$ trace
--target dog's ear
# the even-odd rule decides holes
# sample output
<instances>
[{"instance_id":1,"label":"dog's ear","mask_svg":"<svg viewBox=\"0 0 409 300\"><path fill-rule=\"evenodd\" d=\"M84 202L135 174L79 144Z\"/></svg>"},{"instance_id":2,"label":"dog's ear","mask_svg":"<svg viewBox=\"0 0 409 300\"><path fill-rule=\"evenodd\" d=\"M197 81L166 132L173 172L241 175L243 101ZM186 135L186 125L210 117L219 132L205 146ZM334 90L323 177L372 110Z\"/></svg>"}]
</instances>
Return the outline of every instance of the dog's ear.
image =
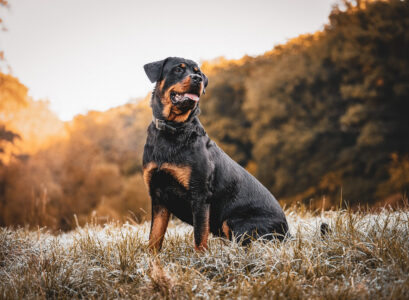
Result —
<instances>
[{"instance_id":1,"label":"dog's ear","mask_svg":"<svg viewBox=\"0 0 409 300\"><path fill-rule=\"evenodd\" d=\"M149 63L144 65L144 68L145 72L149 79L152 83L156 82L160 80L162 74L163 68L168 58L166 58L166 59Z\"/></svg>"},{"instance_id":2,"label":"dog's ear","mask_svg":"<svg viewBox=\"0 0 409 300\"><path fill-rule=\"evenodd\" d=\"M204 87L206 88L208 84L208 77L203 73L201 73L204 83Z\"/></svg>"},{"instance_id":3,"label":"dog's ear","mask_svg":"<svg viewBox=\"0 0 409 300\"><path fill-rule=\"evenodd\" d=\"M205 94L205 88L207 87L208 83L208 77L203 73L201 73L203 79L204 85L203 94Z\"/></svg>"}]
</instances>

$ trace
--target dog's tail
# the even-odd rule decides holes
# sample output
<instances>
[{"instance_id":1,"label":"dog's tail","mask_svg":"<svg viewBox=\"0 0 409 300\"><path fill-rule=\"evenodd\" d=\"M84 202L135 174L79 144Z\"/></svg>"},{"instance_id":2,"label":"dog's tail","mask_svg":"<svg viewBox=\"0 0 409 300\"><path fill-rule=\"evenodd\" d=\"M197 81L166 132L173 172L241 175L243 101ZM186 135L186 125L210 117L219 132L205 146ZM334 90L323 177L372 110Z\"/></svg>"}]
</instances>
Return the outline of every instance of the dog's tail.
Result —
<instances>
[{"instance_id":1,"label":"dog's tail","mask_svg":"<svg viewBox=\"0 0 409 300\"><path fill-rule=\"evenodd\" d=\"M327 223L323 222L320 226L320 234L322 239L323 237L323 239L327 237L329 233L333 232L332 231L330 227Z\"/></svg>"}]
</instances>

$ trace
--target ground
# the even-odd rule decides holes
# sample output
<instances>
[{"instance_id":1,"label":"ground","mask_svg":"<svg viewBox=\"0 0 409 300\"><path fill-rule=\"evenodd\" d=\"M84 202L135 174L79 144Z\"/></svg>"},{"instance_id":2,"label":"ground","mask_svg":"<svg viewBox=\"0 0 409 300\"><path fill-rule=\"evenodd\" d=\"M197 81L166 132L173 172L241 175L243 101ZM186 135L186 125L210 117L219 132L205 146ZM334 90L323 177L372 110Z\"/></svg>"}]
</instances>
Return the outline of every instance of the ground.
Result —
<instances>
[{"instance_id":1,"label":"ground","mask_svg":"<svg viewBox=\"0 0 409 300\"><path fill-rule=\"evenodd\" d=\"M265 298L272 299L409 299L409 210L393 211L386 210L376 213L337 211L322 213L317 216L304 211L286 211L293 237L284 243L256 241L246 248L224 239L211 237L209 241L209 250L203 254L194 252L192 228L176 220L171 222L162 250L156 257L147 250L149 222L141 225L112 223L102 226L92 224L68 233L53 235L45 229L34 230L0 228L0 298L9 299L34 298L137 298L152 299L164 298L235 299ZM321 238L319 227L324 220L332 228L326 237Z\"/></svg>"}]
</instances>

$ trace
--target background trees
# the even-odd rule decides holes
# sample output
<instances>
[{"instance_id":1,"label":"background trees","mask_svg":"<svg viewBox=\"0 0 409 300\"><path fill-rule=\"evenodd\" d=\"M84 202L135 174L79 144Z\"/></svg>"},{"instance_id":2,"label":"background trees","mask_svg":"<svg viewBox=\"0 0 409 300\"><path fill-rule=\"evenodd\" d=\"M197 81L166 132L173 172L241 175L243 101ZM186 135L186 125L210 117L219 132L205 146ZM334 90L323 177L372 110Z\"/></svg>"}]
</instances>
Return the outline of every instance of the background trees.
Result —
<instances>
[{"instance_id":1,"label":"background trees","mask_svg":"<svg viewBox=\"0 0 409 300\"><path fill-rule=\"evenodd\" d=\"M203 65L210 73L210 84L206 98L202 100L203 121L210 135L217 139L226 151L250 170L273 192L284 202L302 201L317 206L321 204L323 195L332 200L332 204L338 203L342 187L343 198L353 205L367 203L372 204L388 194L407 190L409 182L401 180L400 188L394 190L382 183L391 181L391 169L398 159L404 166L409 148L408 138L409 134L408 112L409 80L408 66L409 60L409 7L407 1L361 1L354 5L346 1L346 9L334 8L329 17L329 23L322 32L301 36L275 48L259 57L230 62L222 61L216 66L209 64Z\"/></svg>"},{"instance_id":2,"label":"background trees","mask_svg":"<svg viewBox=\"0 0 409 300\"><path fill-rule=\"evenodd\" d=\"M360 205L398 205L409 188L409 8L408 1L391 0L387 1L360 1L354 4L345 1L343 9L335 6L323 31L300 36L257 57L247 57L234 61L222 59L203 63L202 70L210 77L207 92L201 99L201 120L210 136L232 157L251 172L284 204L302 202L314 208L337 206L341 197L353 207ZM77 116L72 122L63 123L49 110L46 101L35 101L27 96L27 88L12 76L0 72L0 225L29 224L67 230L76 225L75 215L81 224L92 218L103 223L108 218L142 220L149 218L149 200L141 175L141 160L147 125L151 120L149 97L103 112L94 112Z\"/></svg>"},{"instance_id":3,"label":"background trees","mask_svg":"<svg viewBox=\"0 0 409 300\"><path fill-rule=\"evenodd\" d=\"M0 115L4 130L0 131L1 145L4 149L1 157L3 162L0 166L0 225L27 224L34 226L47 226L54 229L68 230L76 226L77 221L81 224L91 220L102 222L112 219L141 221L149 218L150 204L141 173L141 159L147 125L151 119L151 113L148 105L149 97L105 112L91 112L86 115L79 115L71 122L63 124L48 108L47 102L33 100L27 96L27 90L16 78L0 73L0 94L1 98Z\"/></svg>"}]
</instances>

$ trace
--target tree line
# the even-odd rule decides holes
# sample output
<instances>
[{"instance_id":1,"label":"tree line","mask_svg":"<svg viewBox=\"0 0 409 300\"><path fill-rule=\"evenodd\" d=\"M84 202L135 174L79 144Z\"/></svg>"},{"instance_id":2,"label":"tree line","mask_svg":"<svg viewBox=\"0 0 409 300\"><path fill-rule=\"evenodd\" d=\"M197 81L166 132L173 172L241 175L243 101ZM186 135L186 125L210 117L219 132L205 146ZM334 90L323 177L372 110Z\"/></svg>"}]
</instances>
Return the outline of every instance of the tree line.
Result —
<instances>
[{"instance_id":1,"label":"tree line","mask_svg":"<svg viewBox=\"0 0 409 300\"><path fill-rule=\"evenodd\" d=\"M340 202L340 197L351 205L400 202L409 185L409 101L409 1L367 1L347 2L334 8L329 16L329 22L322 31L297 37L256 58L246 57L237 61L228 61L221 59L215 63L205 63L203 67L210 75L209 91L202 103L202 120L210 135L214 137L231 156L245 166L285 203L302 202L316 208L323 205L328 208Z\"/></svg>"},{"instance_id":2,"label":"tree line","mask_svg":"<svg viewBox=\"0 0 409 300\"><path fill-rule=\"evenodd\" d=\"M283 204L290 205L301 203L313 209L337 207L341 200L353 207L360 205L400 205L409 187L409 54L409 1L390 0L346 2L333 8L328 23L322 31L297 37L257 57L246 56L239 60L218 59L203 63L202 70L209 76L209 87L200 102L202 112L200 118L208 133L226 152L258 178ZM63 123L49 110L47 101L35 101L28 96L27 88L11 75L0 73L0 226L15 225L47 226L53 229L69 230L90 220L104 222L109 219L140 221L149 219L150 201L141 176L141 158L146 136L146 129L151 119L149 97L103 112L93 112L75 117L71 122Z\"/></svg>"}]
</instances>

